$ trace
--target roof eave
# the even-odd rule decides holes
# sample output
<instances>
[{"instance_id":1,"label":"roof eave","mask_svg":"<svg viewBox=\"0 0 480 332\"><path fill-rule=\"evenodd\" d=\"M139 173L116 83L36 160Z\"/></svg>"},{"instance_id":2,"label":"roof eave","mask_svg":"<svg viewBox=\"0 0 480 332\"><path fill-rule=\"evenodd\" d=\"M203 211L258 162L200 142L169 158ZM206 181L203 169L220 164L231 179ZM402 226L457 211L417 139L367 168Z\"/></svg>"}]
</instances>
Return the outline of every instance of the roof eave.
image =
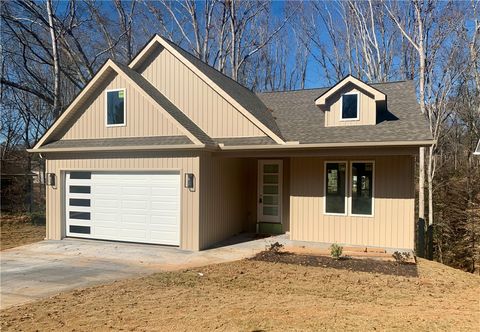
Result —
<instances>
[{"instance_id":1,"label":"roof eave","mask_svg":"<svg viewBox=\"0 0 480 332\"><path fill-rule=\"evenodd\" d=\"M334 148L341 148L374 147L427 147L435 144L436 140L422 140L420 141L399 141L377 142L357 142L335 143L321 143L299 144L271 145L251 145L247 146L243 145L231 146L227 146L220 144L219 146L221 151L244 150L277 150L282 149L286 150L297 149Z\"/></svg>"},{"instance_id":2,"label":"roof eave","mask_svg":"<svg viewBox=\"0 0 480 332\"><path fill-rule=\"evenodd\" d=\"M214 146L202 144L185 144L183 145L151 145L133 146L97 147L55 148L39 148L27 149L27 152L32 153L51 153L74 152L108 152L131 151L152 151L175 150L205 150L214 151L218 149L217 146Z\"/></svg>"}]
</instances>

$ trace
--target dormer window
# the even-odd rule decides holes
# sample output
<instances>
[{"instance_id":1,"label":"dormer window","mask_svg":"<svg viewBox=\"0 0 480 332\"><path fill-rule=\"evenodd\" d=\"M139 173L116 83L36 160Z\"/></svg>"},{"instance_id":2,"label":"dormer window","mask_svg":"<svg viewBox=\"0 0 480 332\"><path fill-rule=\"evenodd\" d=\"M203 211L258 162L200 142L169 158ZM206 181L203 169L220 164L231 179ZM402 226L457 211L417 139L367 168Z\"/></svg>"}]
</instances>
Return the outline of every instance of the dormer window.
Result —
<instances>
[{"instance_id":1,"label":"dormer window","mask_svg":"<svg viewBox=\"0 0 480 332\"><path fill-rule=\"evenodd\" d=\"M349 75L332 87L324 91L319 97L315 99L315 103L324 113L324 127L377 125L377 113L381 113L383 109L386 109L386 95L381 91L354 77Z\"/></svg>"},{"instance_id":2,"label":"dormer window","mask_svg":"<svg viewBox=\"0 0 480 332\"><path fill-rule=\"evenodd\" d=\"M126 89L117 89L113 90L106 90L106 123L107 127L119 126L123 126L126 124L125 121L126 120L125 113L125 97Z\"/></svg>"},{"instance_id":3,"label":"dormer window","mask_svg":"<svg viewBox=\"0 0 480 332\"><path fill-rule=\"evenodd\" d=\"M346 93L348 94L343 94L341 98L341 120L359 120L359 94L357 93Z\"/></svg>"}]
</instances>

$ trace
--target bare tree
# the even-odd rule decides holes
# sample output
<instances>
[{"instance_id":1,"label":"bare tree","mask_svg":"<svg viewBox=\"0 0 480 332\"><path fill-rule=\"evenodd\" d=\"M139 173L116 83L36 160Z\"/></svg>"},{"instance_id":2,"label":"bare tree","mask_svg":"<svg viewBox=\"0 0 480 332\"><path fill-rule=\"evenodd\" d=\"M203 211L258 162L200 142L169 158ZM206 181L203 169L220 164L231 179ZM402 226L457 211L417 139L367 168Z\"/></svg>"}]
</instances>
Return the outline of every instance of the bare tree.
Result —
<instances>
[{"instance_id":1,"label":"bare tree","mask_svg":"<svg viewBox=\"0 0 480 332\"><path fill-rule=\"evenodd\" d=\"M54 83L53 94L53 113L55 117L59 116L61 107L60 102L60 69L58 52L57 47L57 43L56 30L54 26L54 22L52 6L52 0L47 0L47 8L49 29L50 35L52 52L53 66L53 79Z\"/></svg>"},{"instance_id":2,"label":"bare tree","mask_svg":"<svg viewBox=\"0 0 480 332\"><path fill-rule=\"evenodd\" d=\"M425 100L425 80L427 71L426 66L426 53L424 28L425 18L423 14L428 11L422 7L419 1L413 1L415 24L409 32L408 27L401 19L398 14L400 10L392 8L393 4L384 3L386 10L391 18L403 35L415 49L417 51L419 60L419 84L420 106L422 114L425 114L426 105ZM419 218L425 219L425 148L421 147L419 151ZM431 220L429 217L429 224L433 223L433 215Z\"/></svg>"}]
</instances>

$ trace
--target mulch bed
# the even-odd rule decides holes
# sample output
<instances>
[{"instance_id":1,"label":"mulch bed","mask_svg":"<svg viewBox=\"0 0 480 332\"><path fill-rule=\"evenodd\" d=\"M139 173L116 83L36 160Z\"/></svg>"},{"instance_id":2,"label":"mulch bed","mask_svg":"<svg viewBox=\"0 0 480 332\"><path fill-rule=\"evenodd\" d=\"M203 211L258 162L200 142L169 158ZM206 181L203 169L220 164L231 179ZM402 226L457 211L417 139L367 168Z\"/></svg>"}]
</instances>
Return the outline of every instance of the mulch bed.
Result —
<instances>
[{"instance_id":1,"label":"mulch bed","mask_svg":"<svg viewBox=\"0 0 480 332\"><path fill-rule=\"evenodd\" d=\"M268 251L268 250L259 253L251 259L253 260L277 263L293 264L305 266L321 267L364 272L409 277L418 277L418 273L416 264L410 263L399 263L391 261L386 261L367 259L341 258L337 260L329 257L323 256L306 255L302 254L296 254L288 252L282 252Z\"/></svg>"}]
</instances>

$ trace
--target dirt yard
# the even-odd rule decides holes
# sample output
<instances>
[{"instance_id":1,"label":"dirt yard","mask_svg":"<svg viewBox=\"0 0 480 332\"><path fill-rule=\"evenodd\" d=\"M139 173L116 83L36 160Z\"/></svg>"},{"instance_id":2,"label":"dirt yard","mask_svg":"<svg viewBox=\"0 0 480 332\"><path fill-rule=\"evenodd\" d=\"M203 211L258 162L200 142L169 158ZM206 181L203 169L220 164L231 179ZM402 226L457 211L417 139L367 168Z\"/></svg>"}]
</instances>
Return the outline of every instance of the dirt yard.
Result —
<instances>
[{"instance_id":1,"label":"dirt yard","mask_svg":"<svg viewBox=\"0 0 480 332\"><path fill-rule=\"evenodd\" d=\"M3 250L27 244L43 240L45 237L45 225L33 225L28 215L20 215L2 214L0 221L1 234L0 243L0 250Z\"/></svg>"},{"instance_id":2,"label":"dirt yard","mask_svg":"<svg viewBox=\"0 0 480 332\"><path fill-rule=\"evenodd\" d=\"M403 331L418 330L422 331L441 330L472 331L478 328L480 321L480 277L469 274L432 262L421 260L417 266L419 276L402 276L385 273L372 273L356 271L354 264L348 268L298 265L290 259L288 263L278 263L261 260L247 260L211 266L199 269L156 274L151 276L66 293L44 300L0 312L2 331L45 331L50 330L73 331L129 330L141 331L154 330L177 331L239 331L328 330L392 330Z\"/></svg>"}]
</instances>

